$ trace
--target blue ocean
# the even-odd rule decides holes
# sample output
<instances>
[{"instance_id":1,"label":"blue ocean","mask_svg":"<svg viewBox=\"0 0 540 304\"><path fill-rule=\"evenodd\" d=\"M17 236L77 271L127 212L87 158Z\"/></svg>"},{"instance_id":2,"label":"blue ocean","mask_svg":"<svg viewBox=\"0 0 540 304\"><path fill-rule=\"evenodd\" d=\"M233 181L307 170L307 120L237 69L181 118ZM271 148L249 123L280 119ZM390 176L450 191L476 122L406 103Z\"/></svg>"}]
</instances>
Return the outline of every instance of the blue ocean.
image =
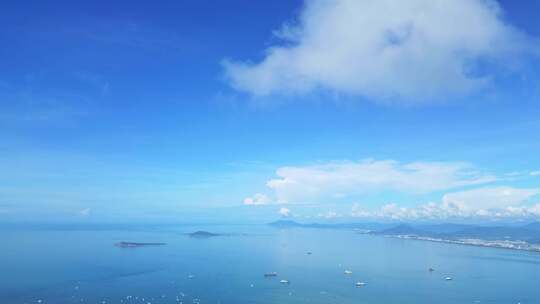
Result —
<instances>
[{"instance_id":1,"label":"blue ocean","mask_svg":"<svg viewBox=\"0 0 540 304\"><path fill-rule=\"evenodd\" d=\"M20 227L1 228L0 233L2 244L0 252L0 303L18 304L43 303L59 304L66 303L142 303L146 304L175 303L341 303L398 303L403 304L444 303L540 303L540 254L536 253L370 236L347 230L313 229L300 228L279 229L263 225L228 225L197 226L185 225L145 226L47 226L30 228ZM122 248L114 245L120 241L143 242L162 242L168 245ZM202 230L224 235L206 238L192 238L185 233ZM264 277L268 272L277 272L277 277ZM357 287L356 282L365 282L364 286Z\"/></svg>"}]
</instances>

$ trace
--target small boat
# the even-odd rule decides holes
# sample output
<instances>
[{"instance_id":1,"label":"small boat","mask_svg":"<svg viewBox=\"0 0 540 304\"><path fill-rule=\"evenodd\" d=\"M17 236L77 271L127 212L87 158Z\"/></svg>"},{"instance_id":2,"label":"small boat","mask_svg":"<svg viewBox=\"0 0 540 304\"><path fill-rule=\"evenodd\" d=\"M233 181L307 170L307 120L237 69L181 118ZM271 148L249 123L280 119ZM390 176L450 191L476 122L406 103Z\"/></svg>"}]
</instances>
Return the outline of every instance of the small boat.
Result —
<instances>
[{"instance_id":1,"label":"small boat","mask_svg":"<svg viewBox=\"0 0 540 304\"><path fill-rule=\"evenodd\" d=\"M189 276L188 274L188 279L193 279L195 276L191 274Z\"/></svg>"},{"instance_id":2,"label":"small boat","mask_svg":"<svg viewBox=\"0 0 540 304\"><path fill-rule=\"evenodd\" d=\"M358 282L355 284L357 287L361 287L367 285L367 283L363 282Z\"/></svg>"},{"instance_id":3,"label":"small boat","mask_svg":"<svg viewBox=\"0 0 540 304\"><path fill-rule=\"evenodd\" d=\"M265 272L264 277L275 277L277 276L277 272L268 272L270 273L266 273Z\"/></svg>"},{"instance_id":4,"label":"small boat","mask_svg":"<svg viewBox=\"0 0 540 304\"><path fill-rule=\"evenodd\" d=\"M290 282L288 280L282 279L284 280L280 280L280 283L285 284L289 284Z\"/></svg>"},{"instance_id":5,"label":"small boat","mask_svg":"<svg viewBox=\"0 0 540 304\"><path fill-rule=\"evenodd\" d=\"M348 275L351 275L353 272L350 270L346 270L345 269L344 274Z\"/></svg>"},{"instance_id":6,"label":"small boat","mask_svg":"<svg viewBox=\"0 0 540 304\"><path fill-rule=\"evenodd\" d=\"M313 253L309 251L305 254L310 255Z\"/></svg>"},{"instance_id":7,"label":"small boat","mask_svg":"<svg viewBox=\"0 0 540 304\"><path fill-rule=\"evenodd\" d=\"M453 280L452 277L446 277L445 279L446 281L450 281Z\"/></svg>"},{"instance_id":8,"label":"small boat","mask_svg":"<svg viewBox=\"0 0 540 304\"><path fill-rule=\"evenodd\" d=\"M428 270L430 271L428 272L433 272L434 270L434 269L430 267Z\"/></svg>"}]
</instances>

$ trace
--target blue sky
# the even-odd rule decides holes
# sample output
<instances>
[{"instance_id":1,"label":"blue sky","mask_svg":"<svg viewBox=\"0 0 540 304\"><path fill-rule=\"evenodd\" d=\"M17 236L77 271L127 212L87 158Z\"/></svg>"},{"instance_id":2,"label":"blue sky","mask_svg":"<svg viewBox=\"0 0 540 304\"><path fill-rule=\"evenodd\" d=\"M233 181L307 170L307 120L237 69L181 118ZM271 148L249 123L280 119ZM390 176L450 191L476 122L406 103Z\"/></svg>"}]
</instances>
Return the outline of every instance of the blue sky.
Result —
<instances>
[{"instance_id":1,"label":"blue sky","mask_svg":"<svg viewBox=\"0 0 540 304\"><path fill-rule=\"evenodd\" d=\"M384 219L525 218L540 216L540 90L539 47L540 25L533 15L540 7L535 1L459 1L431 6L421 1L390 6L382 2L367 9L367 1L325 3L321 1L222 1L183 1L91 3L22 1L1 5L0 42L0 221L265 221L285 216L307 221ZM384 47L372 42L384 39Z\"/></svg>"}]
</instances>

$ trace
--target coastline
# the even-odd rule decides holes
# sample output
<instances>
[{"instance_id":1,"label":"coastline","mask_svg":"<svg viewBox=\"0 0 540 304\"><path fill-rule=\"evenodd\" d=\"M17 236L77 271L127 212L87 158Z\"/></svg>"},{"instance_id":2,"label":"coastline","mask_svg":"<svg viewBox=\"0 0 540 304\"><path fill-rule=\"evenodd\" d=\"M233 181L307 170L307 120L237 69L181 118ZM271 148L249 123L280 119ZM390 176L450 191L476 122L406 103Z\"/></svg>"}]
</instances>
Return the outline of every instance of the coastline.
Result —
<instances>
[{"instance_id":1,"label":"coastline","mask_svg":"<svg viewBox=\"0 0 540 304\"><path fill-rule=\"evenodd\" d=\"M533 252L540 253L540 244L531 244L523 241L519 241L499 240L490 241L479 239L445 239L429 237L425 237L412 235L382 235L383 237L403 239L410 240L423 241L452 244L470 246L503 249L521 251Z\"/></svg>"}]
</instances>

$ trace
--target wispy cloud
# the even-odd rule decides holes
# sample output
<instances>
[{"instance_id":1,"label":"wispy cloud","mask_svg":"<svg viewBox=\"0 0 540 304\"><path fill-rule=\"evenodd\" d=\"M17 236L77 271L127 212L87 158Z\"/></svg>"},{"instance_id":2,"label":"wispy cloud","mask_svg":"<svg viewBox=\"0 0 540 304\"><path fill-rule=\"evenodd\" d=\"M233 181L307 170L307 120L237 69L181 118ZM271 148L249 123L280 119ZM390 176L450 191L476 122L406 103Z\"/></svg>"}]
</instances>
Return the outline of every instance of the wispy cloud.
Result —
<instances>
[{"instance_id":1,"label":"wispy cloud","mask_svg":"<svg viewBox=\"0 0 540 304\"><path fill-rule=\"evenodd\" d=\"M402 163L391 160L366 160L357 162L333 162L322 164L306 166L286 167L279 168L276 173L277 178L270 179L267 183L268 188L272 191L277 203L297 203L318 202L332 200L349 196L387 190L416 194L426 193L466 186L486 184L497 180L494 175L481 172L469 164L463 163L423 162ZM250 198L249 202L256 202Z\"/></svg>"},{"instance_id":2,"label":"wispy cloud","mask_svg":"<svg viewBox=\"0 0 540 304\"><path fill-rule=\"evenodd\" d=\"M477 0L435 1L430 0L392 1L342 0L334 1L313 0L307 1L297 21L287 23L275 34L284 43L267 48L265 59L256 63L225 60L223 64L228 80L233 88L258 96L274 94L305 94L321 89L349 95L357 95L383 99L390 97L402 97L402 101L422 102L470 92L487 86L494 76L489 68L480 68L478 63L498 66L515 55L527 53L533 49L526 35L510 25L503 19L501 9L495 1Z\"/></svg>"},{"instance_id":3,"label":"wispy cloud","mask_svg":"<svg viewBox=\"0 0 540 304\"><path fill-rule=\"evenodd\" d=\"M17 96L3 96L13 103L3 106L3 111L0 115L0 122L12 125L23 124L21 125L32 124L57 124L76 120L89 114L85 102L84 97L72 95L52 96L43 96L31 94L25 94Z\"/></svg>"},{"instance_id":4,"label":"wispy cloud","mask_svg":"<svg viewBox=\"0 0 540 304\"><path fill-rule=\"evenodd\" d=\"M74 73L69 79L70 84L82 87L82 89L75 89L65 83L59 84L48 79L54 77L53 73L41 71L37 73L28 73L23 80L15 79L1 86L0 95L0 123L12 125L38 125L59 124L75 122L90 115L110 89L110 84L99 75L83 72Z\"/></svg>"},{"instance_id":5,"label":"wispy cloud","mask_svg":"<svg viewBox=\"0 0 540 304\"><path fill-rule=\"evenodd\" d=\"M288 217L291 216L291 212L289 208L283 207L281 207L278 212L279 212L280 215L284 217Z\"/></svg>"},{"instance_id":6,"label":"wispy cloud","mask_svg":"<svg viewBox=\"0 0 540 304\"><path fill-rule=\"evenodd\" d=\"M317 218L318 217L326 219L334 219L339 218L345 216L335 211L326 211L328 212L324 212L317 214Z\"/></svg>"},{"instance_id":7,"label":"wispy cloud","mask_svg":"<svg viewBox=\"0 0 540 304\"><path fill-rule=\"evenodd\" d=\"M248 197L244 199L244 204L247 205L263 205L267 204L271 202L271 200L267 195L259 193L257 193L251 197Z\"/></svg>"},{"instance_id":8,"label":"wispy cloud","mask_svg":"<svg viewBox=\"0 0 540 304\"><path fill-rule=\"evenodd\" d=\"M442 200L444 205L453 205L458 207L462 210L500 209L521 204L533 196L540 194L540 188L524 188L502 187L489 187L456 192L445 194Z\"/></svg>"},{"instance_id":9,"label":"wispy cloud","mask_svg":"<svg viewBox=\"0 0 540 304\"><path fill-rule=\"evenodd\" d=\"M85 208L81 210L80 209L79 214L82 216L89 216L91 213L91 209L89 208Z\"/></svg>"}]
</instances>

